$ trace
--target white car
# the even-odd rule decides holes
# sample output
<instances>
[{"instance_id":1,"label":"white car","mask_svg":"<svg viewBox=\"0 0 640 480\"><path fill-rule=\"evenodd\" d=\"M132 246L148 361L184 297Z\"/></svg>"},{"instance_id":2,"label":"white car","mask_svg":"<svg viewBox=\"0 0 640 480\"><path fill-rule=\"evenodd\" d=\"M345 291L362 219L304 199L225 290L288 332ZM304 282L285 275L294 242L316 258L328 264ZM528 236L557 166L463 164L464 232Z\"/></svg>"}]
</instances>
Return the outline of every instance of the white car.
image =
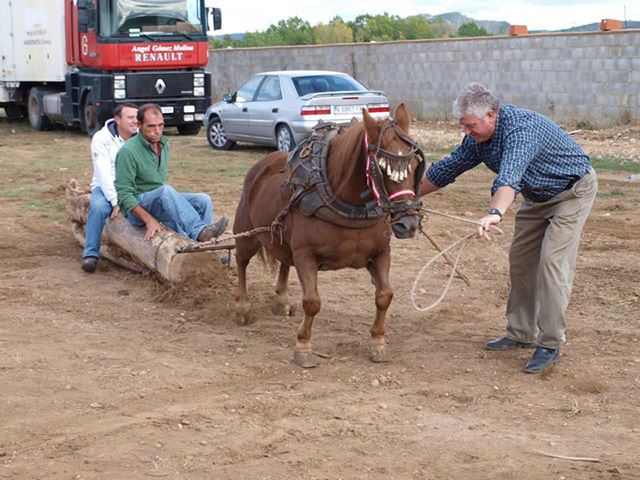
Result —
<instances>
[{"instance_id":1,"label":"white car","mask_svg":"<svg viewBox=\"0 0 640 480\"><path fill-rule=\"evenodd\" d=\"M225 94L222 101L212 105L206 111L203 122L207 129L207 137L212 149L228 150L238 141L274 146L281 151L288 151L309 135L319 120L341 124L347 124L354 118L361 120L363 107L375 118L385 118L389 116L389 103L383 92L369 90L346 73L328 71L275 71L259 73L253 76L232 95Z\"/></svg>"}]
</instances>

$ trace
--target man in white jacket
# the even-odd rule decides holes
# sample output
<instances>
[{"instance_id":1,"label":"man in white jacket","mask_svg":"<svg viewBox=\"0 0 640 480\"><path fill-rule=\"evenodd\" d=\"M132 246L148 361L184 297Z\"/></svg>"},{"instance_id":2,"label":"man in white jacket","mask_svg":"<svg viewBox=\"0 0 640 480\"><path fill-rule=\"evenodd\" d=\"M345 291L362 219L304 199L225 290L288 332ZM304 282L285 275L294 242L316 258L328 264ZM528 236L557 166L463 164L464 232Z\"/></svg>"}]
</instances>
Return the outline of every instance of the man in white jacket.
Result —
<instances>
[{"instance_id":1,"label":"man in white jacket","mask_svg":"<svg viewBox=\"0 0 640 480\"><path fill-rule=\"evenodd\" d=\"M114 111L114 118L107 121L102 129L94 134L91 144L91 151L93 167L93 176L91 186L92 191L86 227L86 241L83 253L82 269L89 274L95 272L100 253L100 245L102 232L107 218L115 218L119 213L116 190L114 186L115 174L115 163L116 155L121 146L133 135L138 131L137 113L138 107L132 104L119 104Z\"/></svg>"}]
</instances>

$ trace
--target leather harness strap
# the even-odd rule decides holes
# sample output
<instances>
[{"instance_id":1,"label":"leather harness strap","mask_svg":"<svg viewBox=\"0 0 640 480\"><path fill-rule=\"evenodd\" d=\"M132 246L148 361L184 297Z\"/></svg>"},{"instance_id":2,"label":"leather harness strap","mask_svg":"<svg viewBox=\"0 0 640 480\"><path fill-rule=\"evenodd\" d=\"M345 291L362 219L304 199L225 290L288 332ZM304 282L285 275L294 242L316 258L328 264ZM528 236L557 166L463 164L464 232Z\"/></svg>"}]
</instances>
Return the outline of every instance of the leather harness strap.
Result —
<instances>
[{"instance_id":1,"label":"leather harness strap","mask_svg":"<svg viewBox=\"0 0 640 480\"><path fill-rule=\"evenodd\" d=\"M290 177L281 184L281 197L288 200L286 206L281 210L272 223L272 234L279 233L282 240L282 222L288 213L296 207L306 216L316 216L328 222L348 228L367 228L376 224L381 218L390 217L391 222L397 221L401 216L418 214L419 199L409 203L392 201L397 195L389 196L384 185L384 175L378 164L378 156L384 157L389 162L409 164L414 155L418 155L421 159L416 170L416 183L414 191L406 190L401 194L411 193L415 198L426 163L419 147L396 128L396 122L392 120L382 128L377 145L365 145L367 160L367 181L376 198L363 205L354 205L346 202L337 197L332 190L328 176L327 160L330 143L341 133L343 128L333 123L319 123L313 130L312 135L298 145L289 155L286 166ZM381 147L383 133L389 128L393 128L395 134L412 148L407 155L394 155ZM363 199L372 194L371 189L361 193Z\"/></svg>"}]
</instances>

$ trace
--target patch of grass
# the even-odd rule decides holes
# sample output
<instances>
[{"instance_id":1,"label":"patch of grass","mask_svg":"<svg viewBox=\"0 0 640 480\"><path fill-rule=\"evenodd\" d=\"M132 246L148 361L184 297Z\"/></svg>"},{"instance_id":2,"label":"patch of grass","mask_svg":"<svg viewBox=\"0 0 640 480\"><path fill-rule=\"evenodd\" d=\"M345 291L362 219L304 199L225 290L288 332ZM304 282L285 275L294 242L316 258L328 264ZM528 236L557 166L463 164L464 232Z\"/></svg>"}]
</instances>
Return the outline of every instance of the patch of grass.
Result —
<instances>
[{"instance_id":1,"label":"patch of grass","mask_svg":"<svg viewBox=\"0 0 640 480\"><path fill-rule=\"evenodd\" d=\"M604 197L621 197L625 196L625 192L624 192L618 188L614 188L614 189L608 192L601 192L600 191L599 196Z\"/></svg>"},{"instance_id":2,"label":"patch of grass","mask_svg":"<svg viewBox=\"0 0 640 480\"><path fill-rule=\"evenodd\" d=\"M606 170L630 172L635 173L640 172L640 165L637 163L612 157L602 157L594 156L590 157L591 163L595 170Z\"/></svg>"},{"instance_id":3,"label":"patch of grass","mask_svg":"<svg viewBox=\"0 0 640 480\"><path fill-rule=\"evenodd\" d=\"M592 130L595 128L593 124L588 120L584 119L586 120L580 120L576 122L576 128L579 129L588 130Z\"/></svg>"}]
</instances>

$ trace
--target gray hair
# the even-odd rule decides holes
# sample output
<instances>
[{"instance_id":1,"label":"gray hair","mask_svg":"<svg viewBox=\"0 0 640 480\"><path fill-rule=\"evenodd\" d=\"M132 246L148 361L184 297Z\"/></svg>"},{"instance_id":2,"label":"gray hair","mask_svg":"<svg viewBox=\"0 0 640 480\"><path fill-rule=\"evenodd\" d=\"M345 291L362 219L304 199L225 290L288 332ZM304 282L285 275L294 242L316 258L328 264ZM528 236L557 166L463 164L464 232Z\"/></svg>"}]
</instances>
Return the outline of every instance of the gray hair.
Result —
<instances>
[{"instance_id":1,"label":"gray hair","mask_svg":"<svg viewBox=\"0 0 640 480\"><path fill-rule=\"evenodd\" d=\"M479 119L483 119L488 112L492 110L496 113L500 106L500 101L496 96L482 85L478 83L470 83L458 93L457 97L453 104L453 117L457 120L466 115L472 115Z\"/></svg>"}]
</instances>

